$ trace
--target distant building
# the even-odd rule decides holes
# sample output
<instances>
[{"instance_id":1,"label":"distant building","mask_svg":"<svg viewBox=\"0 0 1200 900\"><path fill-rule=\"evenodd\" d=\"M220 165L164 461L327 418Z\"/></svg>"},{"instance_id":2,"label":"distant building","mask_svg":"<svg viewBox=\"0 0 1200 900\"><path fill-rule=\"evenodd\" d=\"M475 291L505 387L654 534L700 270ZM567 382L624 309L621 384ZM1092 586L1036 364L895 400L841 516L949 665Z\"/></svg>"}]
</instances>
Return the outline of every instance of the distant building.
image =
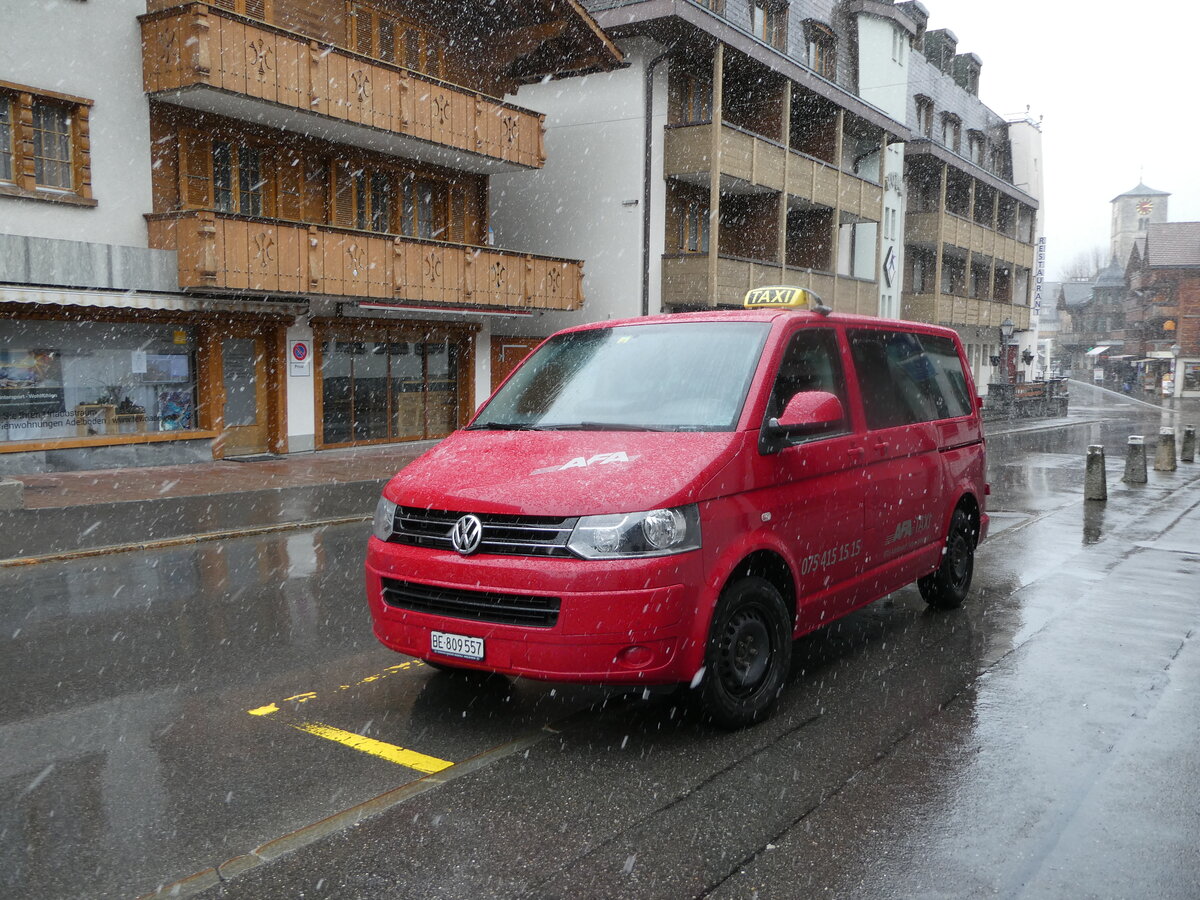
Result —
<instances>
[{"instance_id":1,"label":"distant building","mask_svg":"<svg viewBox=\"0 0 1200 900\"><path fill-rule=\"evenodd\" d=\"M1136 245L1142 248L1149 225L1166 222L1168 218L1169 192L1156 190L1140 183L1132 189L1111 199L1112 215L1110 234L1110 255L1123 267L1128 264L1132 249Z\"/></svg>"},{"instance_id":2,"label":"distant building","mask_svg":"<svg viewBox=\"0 0 1200 900\"><path fill-rule=\"evenodd\" d=\"M1143 387L1177 396L1200 396L1200 222L1150 223L1147 228L1142 251L1134 247L1128 269L1129 289L1126 305L1126 347L1136 358L1138 375Z\"/></svg>"}]
</instances>

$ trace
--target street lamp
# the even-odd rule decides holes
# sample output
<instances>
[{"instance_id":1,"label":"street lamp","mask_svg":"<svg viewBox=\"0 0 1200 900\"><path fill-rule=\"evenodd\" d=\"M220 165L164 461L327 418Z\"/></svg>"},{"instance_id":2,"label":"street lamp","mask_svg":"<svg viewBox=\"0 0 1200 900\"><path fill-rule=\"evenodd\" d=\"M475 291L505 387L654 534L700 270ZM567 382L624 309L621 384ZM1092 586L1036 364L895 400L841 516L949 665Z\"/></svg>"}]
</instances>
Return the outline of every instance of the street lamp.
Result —
<instances>
[{"instance_id":1,"label":"street lamp","mask_svg":"<svg viewBox=\"0 0 1200 900\"><path fill-rule=\"evenodd\" d=\"M1004 384L1010 383L1010 378L1007 348L1013 335L1015 327L1011 319L1006 317L999 327L1002 339L1001 348L1001 364L1004 374Z\"/></svg>"},{"instance_id":2,"label":"street lamp","mask_svg":"<svg viewBox=\"0 0 1200 900\"><path fill-rule=\"evenodd\" d=\"M1176 396L1177 387L1179 384L1179 359L1182 353L1182 348L1180 344L1176 343L1169 348L1173 359L1172 372L1172 397Z\"/></svg>"}]
</instances>

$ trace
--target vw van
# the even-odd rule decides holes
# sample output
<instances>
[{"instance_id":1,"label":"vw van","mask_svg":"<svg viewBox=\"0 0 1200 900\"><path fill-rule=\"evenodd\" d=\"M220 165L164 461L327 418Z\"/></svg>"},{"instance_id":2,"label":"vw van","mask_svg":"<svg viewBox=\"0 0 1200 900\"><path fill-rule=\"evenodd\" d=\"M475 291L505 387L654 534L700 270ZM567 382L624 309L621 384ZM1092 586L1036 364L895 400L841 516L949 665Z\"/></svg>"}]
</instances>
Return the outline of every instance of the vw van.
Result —
<instances>
[{"instance_id":1,"label":"vw van","mask_svg":"<svg viewBox=\"0 0 1200 900\"><path fill-rule=\"evenodd\" d=\"M806 290L781 286L750 291L744 309L675 314L577 326L549 337L509 376L471 421L391 478L379 501L366 557L366 588L376 636L387 647L445 669L471 669L556 681L649 685L684 684L715 721L730 728L752 724L769 714L786 681L794 640L914 581L932 607L956 608L969 593L976 545L987 533L984 436L973 382L957 334L936 326L833 313Z\"/></svg>"}]
</instances>

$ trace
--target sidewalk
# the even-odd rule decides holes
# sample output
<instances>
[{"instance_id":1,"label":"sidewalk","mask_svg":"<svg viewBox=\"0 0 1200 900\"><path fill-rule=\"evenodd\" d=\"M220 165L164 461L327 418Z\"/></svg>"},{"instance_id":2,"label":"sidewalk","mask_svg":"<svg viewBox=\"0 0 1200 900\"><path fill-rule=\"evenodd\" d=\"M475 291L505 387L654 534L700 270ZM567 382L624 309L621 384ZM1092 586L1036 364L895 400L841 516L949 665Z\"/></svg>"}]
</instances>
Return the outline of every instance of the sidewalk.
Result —
<instances>
[{"instance_id":1,"label":"sidewalk","mask_svg":"<svg viewBox=\"0 0 1200 900\"><path fill-rule=\"evenodd\" d=\"M89 554L108 548L161 544L232 532L242 533L361 520L370 516L385 481L436 442L424 442L316 452L249 462L225 461L187 465L62 472L13 476L24 484L24 508L0 512L0 528L6 537L0 547L0 565L33 558Z\"/></svg>"},{"instance_id":2,"label":"sidewalk","mask_svg":"<svg viewBox=\"0 0 1200 900\"><path fill-rule=\"evenodd\" d=\"M195 540L206 537L356 521L370 516L386 479L438 442L427 441L295 454L274 459L242 462L228 460L186 465L61 472L12 476L23 484L23 509L1 511L0 566L45 557L87 555L108 550ZM1078 407L1062 418L989 421L984 425L987 436L1082 426L1097 421L1096 410L1078 399ZM1182 401L1188 422L1198 419L1200 401ZM1129 398L1083 384L1073 385L1124 402Z\"/></svg>"}]
</instances>

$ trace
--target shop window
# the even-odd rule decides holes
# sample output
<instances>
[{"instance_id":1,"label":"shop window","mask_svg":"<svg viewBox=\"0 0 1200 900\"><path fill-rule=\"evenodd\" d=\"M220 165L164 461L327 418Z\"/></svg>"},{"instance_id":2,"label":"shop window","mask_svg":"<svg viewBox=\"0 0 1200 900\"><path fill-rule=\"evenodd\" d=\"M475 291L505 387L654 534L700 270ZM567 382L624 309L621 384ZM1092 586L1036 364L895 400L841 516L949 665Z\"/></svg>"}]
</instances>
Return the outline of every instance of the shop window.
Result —
<instances>
[{"instance_id":1,"label":"shop window","mask_svg":"<svg viewBox=\"0 0 1200 900\"><path fill-rule=\"evenodd\" d=\"M194 430L196 426L196 392L195 335L189 326L127 322L67 322L13 319L0 321L0 428L0 442L40 442L65 439L92 438L101 443L106 439L126 435Z\"/></svg>"},{"instance_id":2,"label":"shop window","mask_svg":"<svg viewBox=\"0 0 1200 900\"><path fill-rule=\"evenodd\" d=\"M458 428L462 348L458 340L423 338L408 341L383 337L362 340L328 339L321 343L322 442L325 446L426 439L443 436Z\"/></svg>"},{"instance_id":3,"label":"shop window","mask_svg":"<svg viewBox=\"0 0 1200 900\"><path fill-rule=\"evenodd\" d=\"M836 75L836 39L832 30L822 23L808 19L804 24L806 47L806 61L809 67L826 79L834 80Z\"/></svg>"},{"instance_id":4,"label":"shop window","mask_svg":"<svg viewBox=\"0 0 1200 900\"><path fill-rule=\"evenodd\" d=\"M37 92L17 86L0 87L0 194L93 205L90 181L89 116L91 101Z\"/></svg>"},{"instance_id":5,"label":"shop window","mask_svg":"<svg viewBox=\"0 0 1200 900\"><path fill-rule=\"evenodd\" d=\"M383 61L397 64L418 72L440 78L444 76L443 37L434 31L405 21L375 7L359 3L350 3L348 17L348 45L357 52Z\"/></svg>"}]
</instances>

